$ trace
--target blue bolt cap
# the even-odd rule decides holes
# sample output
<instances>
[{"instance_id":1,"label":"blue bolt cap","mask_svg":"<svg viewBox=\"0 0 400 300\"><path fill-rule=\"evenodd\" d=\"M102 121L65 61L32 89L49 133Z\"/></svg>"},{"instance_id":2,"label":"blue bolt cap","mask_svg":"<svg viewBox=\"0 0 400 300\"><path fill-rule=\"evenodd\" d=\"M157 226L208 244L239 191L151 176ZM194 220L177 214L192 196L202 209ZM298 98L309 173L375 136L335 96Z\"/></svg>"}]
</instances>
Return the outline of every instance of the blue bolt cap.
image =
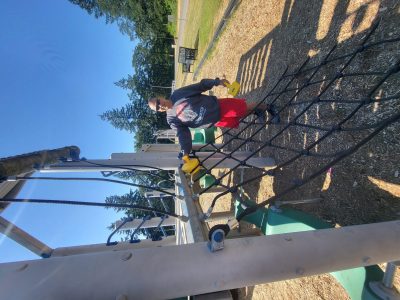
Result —
<instances>
[{"instance_id":1,"label":"blue bolt cap","mask_svg":"<svg viewBox=\"0 0 400 300\"><path fill-rule=\"evenodd\" d=\"M214 241L219 243L223 241L224 236L222 232L221 231L217 231L219 232L216 232L213 236Z\"/></svg>"}]
</instances>

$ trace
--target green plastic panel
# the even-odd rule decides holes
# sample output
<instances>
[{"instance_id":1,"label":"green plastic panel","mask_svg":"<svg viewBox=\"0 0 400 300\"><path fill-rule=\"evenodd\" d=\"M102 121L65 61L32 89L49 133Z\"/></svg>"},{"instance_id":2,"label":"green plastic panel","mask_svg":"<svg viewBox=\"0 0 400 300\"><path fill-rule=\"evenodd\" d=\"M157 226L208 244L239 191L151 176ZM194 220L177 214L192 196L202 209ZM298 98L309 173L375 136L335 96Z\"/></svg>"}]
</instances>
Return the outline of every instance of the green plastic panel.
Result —
<instances>
[{"instance_id":1,"label":"green plastic panel","mask_svg":"<svg viewBox=\"0 0 400 300\"><path fill-rule=\"evenodd\" d=\"M191 130L193 133L193 138L192 143L195 144L201 144L214 143L215 141L215 135L214 130L215 132L215 127L209 127L211 128L201 129L191 129Z\"/></svg>"},{"instance_id":2,"label":"green plastic panel","mask_svg":"<svg viewBox=\"0 0 400 300\"><path fill-rule=\"evenodd\" d=\"M244 217L243 220L260 228L265 235L282 234L287 233L330 228L334 227L331 224L303 212L291 208L269 209L264 208ZM384 273L377 265L357 268L333 272L331 273L342 286L353 300L361 300L380 299L369 289L369 282L374 281L381 281ZM240 203L236 201L235 206L235 215L240 214L244 209Z\"/></svg>"},{"instance_id":3,"label":"green plastic panel","mask_svg":"<svg viewBox=\"0 0 400 300\"><path fill-rule=\"evenodd\" d=\"M200 178L200 187L204 189L209 187L213 185L215 181L215 177L214 176L210 174L206 174Z\"/></svg>"}]
</instances>

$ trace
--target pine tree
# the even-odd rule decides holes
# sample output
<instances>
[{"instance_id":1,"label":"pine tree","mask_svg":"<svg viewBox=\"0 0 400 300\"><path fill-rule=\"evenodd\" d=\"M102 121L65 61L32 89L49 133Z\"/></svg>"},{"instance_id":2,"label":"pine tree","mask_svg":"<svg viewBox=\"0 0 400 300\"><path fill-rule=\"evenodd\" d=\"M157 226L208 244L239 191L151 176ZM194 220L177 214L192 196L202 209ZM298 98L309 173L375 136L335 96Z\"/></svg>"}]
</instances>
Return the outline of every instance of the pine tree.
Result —
<instances>
[{"instance_id":1,"label":"pine tree","mask_svg":"<svg viewBox=\"0 0 400 300\"><path fill-rule=\"evenodd\" d=\"M119 108L109 110L100 115L100 117L102 120L110 122L115 128L122 130L126 130L130 132L135 132L135 117L133 114L134 110L131 103L128 103L127 105L118 109Z\"/></svg>"}]
</instances>

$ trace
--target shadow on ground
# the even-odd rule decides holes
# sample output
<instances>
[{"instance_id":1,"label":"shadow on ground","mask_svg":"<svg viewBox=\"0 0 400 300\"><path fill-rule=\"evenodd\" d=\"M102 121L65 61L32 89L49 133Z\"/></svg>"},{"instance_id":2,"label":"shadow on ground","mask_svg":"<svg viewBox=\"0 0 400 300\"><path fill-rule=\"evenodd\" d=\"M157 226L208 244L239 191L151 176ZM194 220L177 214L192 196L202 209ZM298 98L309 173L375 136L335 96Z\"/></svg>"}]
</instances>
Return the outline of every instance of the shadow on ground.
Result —
<instances>
[{"instance_id":1,"label":"shadow on ground","mask_svg":"<svg viewBox=\"0 0 400 300\"><path fill-rule=\"evenodd\" d=\"M349 1L333 1L328 4L321 1L286 1L281 23L263 38L249 51L241 57L236 80L241 83L241 97L251 101L259 101L272 91L283 91L289 79L283 81L273 90L276 83L288 66L288 73L293 73L310 57L305 67L318 66L334 45L339 44L330 57L336 57L355 50L369 31L373 23L382 18L379 27L367 43L400 36L399 4L395 1L371 1L357 6L351 5ZM389 126L354 154L346 158L331 168L329 173L323 174L304 186L284 196L283 200L294 200L321 197L322 203L310 205L297 205L296 207L341 225L362 224L396 219L400 218L399 165L400 146L399 123ZM300 114L299 123L329 127L342 122L358 104L342 104L334 103L314 105L301 115L307 104L285 107L290 100L294 103L312 99L324 91L321 98L353 100L362 99L370 94L376 98L389 96L398 93L399 79L398 74L377 90L372 91L380 78L379 74L348 77L337 80L330 86L323 80L334 76L346 62L346 58L321 67L311 80L321 82L300 90L313 72L299 73L289 85L291 91L278 95L273 94L266 98L266 103L274 102L281 111L282 124L268 126L253 137L261 143L246 142L240 149L255 151L266 141L279 133L273 142L281 147L302 150L309 146L324 135L324 131L296 126L292 126L280 133L285 123L291 121ZM340 132L329 137L312 150L321 157L301 157L279 169L274 176L273 188L274 194L280 194L290 186L297 184L331 161L332 157L322 156L345 150L363 140L372 130L359 130L351 132ZM374 48L356 56L345 70L351 72L385 71L400 59L398 42ZM399 98L389 102L368 104L356 113L344 126L351 127L371 125L400 112ZM289 161L297 154L283 149L267 147L261 150L262 156L273 156L279 165ZM258 202L266 199L259 179L244 187L245 193ZM253 134L259 127L254 124L241 135L247 137ZM240 172L235 172L233 182L240 183ZM246 178L260 174L255 171L246 171ZM236 142L231 149L241 142Z\"/></svg>"}]
</instances>

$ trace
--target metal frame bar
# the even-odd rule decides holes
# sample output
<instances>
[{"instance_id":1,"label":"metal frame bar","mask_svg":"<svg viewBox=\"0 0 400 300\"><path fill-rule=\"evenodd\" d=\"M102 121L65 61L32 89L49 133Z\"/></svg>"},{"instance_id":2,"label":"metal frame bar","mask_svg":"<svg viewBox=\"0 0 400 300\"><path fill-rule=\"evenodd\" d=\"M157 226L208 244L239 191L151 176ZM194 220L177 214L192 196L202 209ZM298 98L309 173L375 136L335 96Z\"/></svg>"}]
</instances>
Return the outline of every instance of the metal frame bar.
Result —
<instances>
[{"instance_id":1,"label":"metal frame bar","mask_svg":"<svg viewBox=\"0 0 400 300\"><path fill-rule=\"evenodd\" d=\"M98 244L93 244L77 246L63 247L55 248L52 253L50 259L57 257L63 257L72 255L89 254L100 252L122 251L127 250L147 248L153 247L170 246L175 245L175 236L168 236L159 241L153 241L149 239L142 240L138 243L123 242L119 242L118 244L108 246L104 243ZM0 267L1 270L1 264Z\"/></svg>"},{"instance_id":2,"label":"metal frame bar","mask_svg":"<svg viewBox=\"0 0 400 300\"><path fill-rule=\"evenodd\" d=\"M103 252L41 260L0 264L0 287L3 299L61 299L65 298L78 299L114 299L121 297L140 299L168 299L254 285L269 282L289 279L376 264L400 259L400 221L389 222L267 236L242 238L225 240L225 249L211 254L205 242L186 245ZM128 276L120 276L120 274L131 274Z\"/></svg>"},{"instance_id":3,"label":"metal frame bar","mask_svg":"<svg viewBox=\"0 0 400 300\"><path fill-rule=\"evenodd\" d=\"M42 257L49 257L52 253L53 249L48 246L15 225L4 218L0 216L0 232L34 253Z\"/></svg>"},{"instance_id":4,"label":"metal frame bar","mask_svg":"<svg viewBox=\"0 0 400 300\"><path fill-rule=\"evenodd\" d=\"M186 243L193 243L202 242L208 240L207 233L205 226L200 217L200 212L192 196L192 192L185 175L181 169L176 169L176 195L183 196L185 202L177 201L175 202L181 207L177 207L178 211L182 210L184 214L189 217L189 221L186 224L177 219L176 229L181 228L185 231L186 239ZM181 244L178 240L177 244ZM177 237L179 232L176 232Z\"/></svg>"},{"instance_id":5,"label":"metal frame bar","mask_svg":"<svg viewBox=\"0 0 400 300\"><path fill-rule=\"evenodd\" d=\"M138 170L154 170L154 167L166 170L175 170L180 167L181 162L177 158L176 153L172 152L143 152L139 153L114 153L111 155L111 159L106 159L90 160L91 164L85 163L85 161L77 161L65 162L48 166L46 166L39 171L43 172L95 172L104 171L126 171L126 168L133 167ZM234 158L226 158L221 162L223 156L219 155L212 158L206 159L202 157L209 154L206 152L198 152L201 161L205 160L206 161L202 164L207 168L217 164L219 165L214 169L225 168L233 168L241 164L237 162L244 158L241 152L237 152L231 156ZM271 158L255 157L247 160L247 165L263 168L268 167L270 168L275 166L275 161Z\"/></svg>"},{"instance_id":6,"label":"metal frame bar","mask_svg":"<svg viewBox=\"0 0 400 300\"><path fill-rule=\"evenodd\" d=\"M132 219L134 220L125 223L119 230L124 230L133 229L137 227L142 223L143 219ZM142 224L141 228L150 228L157 227L159 223L163 220L159 217L153 217L147 221L145 222L147 223ZM165 218L162 224L162 226L175 226L175 218L172 218L168 217L170 218ZM117 228L122 222L123 221L119 220L114 223L114 228Z\"/></svg>"}]
</instances>

